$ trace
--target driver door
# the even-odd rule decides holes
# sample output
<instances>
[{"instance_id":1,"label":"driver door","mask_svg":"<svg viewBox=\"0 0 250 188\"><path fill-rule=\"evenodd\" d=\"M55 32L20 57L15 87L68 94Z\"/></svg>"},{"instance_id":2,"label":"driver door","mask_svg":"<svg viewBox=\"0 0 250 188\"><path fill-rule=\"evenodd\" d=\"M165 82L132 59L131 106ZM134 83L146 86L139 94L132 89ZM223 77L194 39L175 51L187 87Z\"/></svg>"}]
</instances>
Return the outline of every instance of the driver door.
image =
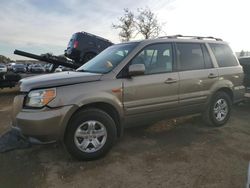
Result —
<instances>
[{"instance_id":1,"label":"driver door","mask_svg":"<svg viewBox=\"0 0 250 188\"><path fill-rule=\"evenodd\" d=\"M144 64L146 68L144 75L127 78L123 80L123 102L125 114L128 118L133 117L139 120L140 115L144 121L149 118L151 119L164 117L169 110L176 109L178 108L178 101L179 77L178 72L175 72L175 65L174 61L173 48L171 43L162 43L158 44L155 44L145 47L137 56L133 58L130 64Z\"/></svg>"}]
</instances>

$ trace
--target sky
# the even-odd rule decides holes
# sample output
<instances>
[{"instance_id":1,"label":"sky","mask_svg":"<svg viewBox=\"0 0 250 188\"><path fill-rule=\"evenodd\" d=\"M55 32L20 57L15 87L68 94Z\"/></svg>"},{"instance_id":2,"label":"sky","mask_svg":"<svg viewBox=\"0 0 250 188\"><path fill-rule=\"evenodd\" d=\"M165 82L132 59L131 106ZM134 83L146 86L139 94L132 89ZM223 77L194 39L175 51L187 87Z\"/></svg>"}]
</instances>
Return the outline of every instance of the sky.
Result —
<instances>
[{"instance_id":1,"label":"sky","mask_svg":"<svg viewBox=\"0 0 250 188\"><path fill-rule=\"evenodd\" d=\"M250 26L249 24L250 0L152 0L145 0L141 1L129 0L124 1L114 0L20 0L16 1L12 0L0 0L0 54L15 60L24 59L22 56L13 55L13 51L17 49L33 53L40 54L49 52L58 55L63 53L72 34L81 31L86 31L108 39L115 43L121 42L118 35L119 31L112 29L111 25L118 22L118 18L122 16L124 8L128 8L136 13L137 8L150 8L156 15L160 23L164 23L162 35L176 35L174 34L205 36L212 36L221 38L229 43L233 51L242 51L240 50L250 51Z\"/></svg>"}]
</instances>

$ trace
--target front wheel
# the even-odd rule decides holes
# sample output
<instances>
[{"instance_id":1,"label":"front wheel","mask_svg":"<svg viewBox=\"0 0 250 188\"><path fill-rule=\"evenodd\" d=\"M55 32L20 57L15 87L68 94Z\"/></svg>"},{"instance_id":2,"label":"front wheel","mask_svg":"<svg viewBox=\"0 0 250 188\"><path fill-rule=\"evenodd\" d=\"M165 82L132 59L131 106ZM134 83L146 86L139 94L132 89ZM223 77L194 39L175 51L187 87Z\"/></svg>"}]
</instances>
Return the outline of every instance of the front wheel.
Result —
<instances>
[{"instance_id":1,"label":"front wheel","mask_svg":"<svg viewBox=\"0 0 250 188\"><path fill-rule=\"evenodd\" d=\"M232 101L230 97L227 93L223 92L217 92L212 98L206 110L203 115L203 118L208 125L213 126L221 126L225 124L229 119L231 115Z\"/></svg>"},{"instance_id":2,"label":"front wheel","mask_svg":"<svg viewBox=\"0 0 250 188\"><path fill-rule=\"evenodd\" d=\"M112 147L115 141L116 137L116 128L114 120L105 112L101 110L97 109L88 109L79 112L75 114L70 122L66 131L64 143L68 151L71 155L79 160L93 160L101 157L105 155Z\"/></svg>"}]
</instances>

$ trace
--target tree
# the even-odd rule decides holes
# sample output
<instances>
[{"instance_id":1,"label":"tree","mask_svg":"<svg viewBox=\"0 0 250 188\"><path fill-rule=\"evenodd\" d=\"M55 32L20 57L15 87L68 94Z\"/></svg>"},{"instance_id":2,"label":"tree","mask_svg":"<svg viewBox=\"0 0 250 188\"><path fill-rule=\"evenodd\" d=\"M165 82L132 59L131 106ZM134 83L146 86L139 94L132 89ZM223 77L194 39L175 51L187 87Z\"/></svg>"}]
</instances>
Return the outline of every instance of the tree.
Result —
<instances>
[{"instance_id":1,"label":"tree","mask_svg":"<svg viewBox=\"0 0 250 188\"><path fill-rule=\"evenodd\" d=\"M8 63L12 60L11 59L6 57L2 55L0 55L0 63Z\"/></svg>"},{"instance_id":2,"label":"tree","mask_svg":"<svg viewBox=\"0 0 250 188\"><path fill-rule=\"evenodd\" d=\"M245 56L245 52L242 50L239 55L240 57Z\"/></svg>"},{"instance_id":3,"label":"tree","mask_svg":"<svg viewBox=\"0 0 250 188\"><path fill-rule=\"evenodd\" d=\"M139 14L136 18L136 24L138 32L139 33L143 35L145 39L154 38L158 36L162 29L161 25L160 24L157 19L157 17L149 8L146 8L142 9L137 9L137 10Z\"/></svg>"},{"instance_id":4,"label":"tree","mask_svg":"<svg viewBox=\"0 0 250 188\"><path fill-rule=\"evenodd\" d=\"M128 8L124 9L124 16L119 18L119 24L112 24L112 27L115 29L119 29L121 30L119 34L120 37L122 41L129 41L132 37L135 27L134 22L135 24L134 17L134 13L129 10L130 9L126 9Z\"/></svg>"}]
</instances>

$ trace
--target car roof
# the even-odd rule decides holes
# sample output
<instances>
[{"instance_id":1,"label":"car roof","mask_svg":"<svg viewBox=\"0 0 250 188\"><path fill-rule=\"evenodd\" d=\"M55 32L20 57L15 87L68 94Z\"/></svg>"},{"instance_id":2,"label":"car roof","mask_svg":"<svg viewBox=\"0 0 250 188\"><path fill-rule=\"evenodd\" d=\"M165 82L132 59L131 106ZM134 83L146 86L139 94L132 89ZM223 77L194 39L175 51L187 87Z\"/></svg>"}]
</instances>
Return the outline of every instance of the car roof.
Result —
<instances>
[{"instance_id":1,"label":"car roof","mask_svg":"<svg viewBox=\"0 0 250 188\"><path fill-rule=\"evenodd\" d=\"M212 43L227 44L227 42L226 42L221 39L213 37L209 37L193 36L173 35L175 36L169 36L159 37L154 39L136 40L128 42L124 42L120 44L138 43L146 45L149 44L153 43L170 42L180 42L197 43Z\"/></svg>"}]
</instances>

